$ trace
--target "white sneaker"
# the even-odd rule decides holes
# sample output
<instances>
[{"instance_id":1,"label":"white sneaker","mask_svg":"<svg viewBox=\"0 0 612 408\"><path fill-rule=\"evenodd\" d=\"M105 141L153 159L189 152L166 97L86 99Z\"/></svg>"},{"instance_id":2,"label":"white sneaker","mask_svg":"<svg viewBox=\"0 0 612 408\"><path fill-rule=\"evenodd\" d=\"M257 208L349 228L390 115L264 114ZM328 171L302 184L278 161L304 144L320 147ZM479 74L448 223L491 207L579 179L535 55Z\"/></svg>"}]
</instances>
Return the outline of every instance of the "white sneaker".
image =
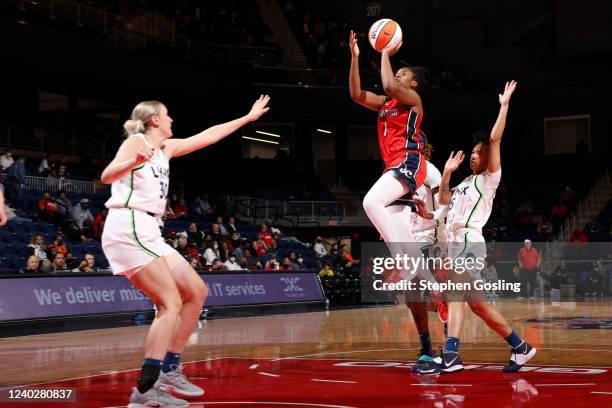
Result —
<instances>
[{"instance_id":1,"label":"white sneaker","mask_svg":"<svg viewBox=\"0 0 612 408\"><path fill-rule=\"evenodd\" d=\"M129 401L128 408L143 408L147 407L172 408L185 408L189 406L188 401L176 398L158 388L154 387L142 394L134 387Z\"/></svg>"},{"instance_id":2,"label":"white sneaker","mask_svg":"<svg viewBox=\"0 0 612 408\"><path fill-rule=\"evenodd\" d=\"M160 388L165 391L172 392L181 396L188 397L198 397L204 395L205 391L196 385L190 382L182 372L182 367L178 366L177 370L166 373L161 372L158 381L161 383Z\"/></svg>"}]
</instances>

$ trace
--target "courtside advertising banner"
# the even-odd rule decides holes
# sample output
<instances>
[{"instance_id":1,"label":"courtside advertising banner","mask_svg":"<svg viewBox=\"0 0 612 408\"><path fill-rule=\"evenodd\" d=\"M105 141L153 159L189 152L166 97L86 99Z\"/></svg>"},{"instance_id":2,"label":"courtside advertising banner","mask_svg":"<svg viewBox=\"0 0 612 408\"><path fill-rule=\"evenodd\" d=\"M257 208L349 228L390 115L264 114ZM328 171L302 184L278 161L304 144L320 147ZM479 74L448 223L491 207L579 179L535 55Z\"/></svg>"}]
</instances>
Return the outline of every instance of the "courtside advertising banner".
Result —
<instances>
[{"instance_id":1,"label":"courtside advertising banner","mask_svg":"<svg viewBox=\"0 0 612 408\"><path fill-rule=\"evenodd\" d=\"M66 316L151 310L153 306L149 299L139 291L123 276L43 276L34 278L12 278L0 279L0 321ZM218 306L310 301L323 301L324 297L317 276L313 273L272 273L259 272L236 274L201 274L209 289L209 295L205 306Z\"/></svg>"}]
</instances>

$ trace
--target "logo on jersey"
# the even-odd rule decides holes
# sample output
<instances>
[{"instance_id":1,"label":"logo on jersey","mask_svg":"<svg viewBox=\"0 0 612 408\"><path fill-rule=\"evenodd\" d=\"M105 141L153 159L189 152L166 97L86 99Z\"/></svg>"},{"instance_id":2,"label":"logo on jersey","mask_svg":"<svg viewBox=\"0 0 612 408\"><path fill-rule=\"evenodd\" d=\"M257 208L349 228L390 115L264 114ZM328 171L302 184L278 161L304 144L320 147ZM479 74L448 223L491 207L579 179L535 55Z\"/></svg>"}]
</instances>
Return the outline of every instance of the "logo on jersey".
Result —
<instances>
[{"instance_id":1,"label":"logo on jersey","mask_svg":"<svg viewBox=\"0 0 612 408\"><path fill-rule=\"evenodd\" d=\"M398 108L395 108L391 109L381 109L379 113L379 118L382 119L392 116L398 116L399 112L399 110Z\"/></svg>"},{"instance_id":2,"label":"logo on jersey","mask_svg":"<svg viewBox=\"0 0 612 408\"><path fill-rule=\"evenodd\" d=\"M467 186L459 187L457 187L456 192L457 195L466 195L468 190L470 186L468 184Z\"/></svg>"},{"instance_id":3,"label":"logo on jersey","mask_svg":"<svg viewBox=\"0 0 612 408\"><path fill-rule=\"evenodd\" d=\"M414 176L413 172L410 170L404 167L403 167L399 169L399 172L403 174L409 178L413 178Z\"/></svg>"}]
</instances>

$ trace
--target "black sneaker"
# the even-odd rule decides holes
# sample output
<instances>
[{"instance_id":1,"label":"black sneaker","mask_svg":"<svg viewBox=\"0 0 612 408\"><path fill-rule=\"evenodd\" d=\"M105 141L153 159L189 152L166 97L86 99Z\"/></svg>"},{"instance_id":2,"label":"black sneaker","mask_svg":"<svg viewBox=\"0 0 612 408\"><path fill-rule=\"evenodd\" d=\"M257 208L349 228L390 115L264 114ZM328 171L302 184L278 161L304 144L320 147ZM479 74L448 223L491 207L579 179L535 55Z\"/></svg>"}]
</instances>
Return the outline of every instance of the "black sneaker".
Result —
<instances>
[{"instance_id":1,"label":"black sneaker","mask_svg":"<svg viewBox=\"0 0 612 408\"><path fill-rule=\"evenodd\" d=\"M436 374L445 374L460 371L464 369L460 356L458 352L444 351L441 358L436 358L419 369L419 373L423 375Z\"/></svg>"},{"instance_id":2,"label":"black sneaker","mask_svg":"<svg viewBox=\"0 0 612 408\"><path fill-rule=\"evenodd\" d=\"M432 351L429 355L429 353L424 353L422 352L418 354L418 358L417 362L413 365L411 369L412 373L419 373L420 368L425 366L431 362L433 362L435 357L436 357L435 352Z\"/></svg>"},{"instance_id":3,"label":"black sneaker","mask_svg":"<svg viewBox=\"0 0 612 408\"><path fill-rule=\"evenodd\" d=\"M511 348L511 356L508 364L503 368L502 372L518 372L522 367L525 364L536 354L537 350L528 343L523 341L519 346L515 348Z\"/></svg>"}]
</instances>

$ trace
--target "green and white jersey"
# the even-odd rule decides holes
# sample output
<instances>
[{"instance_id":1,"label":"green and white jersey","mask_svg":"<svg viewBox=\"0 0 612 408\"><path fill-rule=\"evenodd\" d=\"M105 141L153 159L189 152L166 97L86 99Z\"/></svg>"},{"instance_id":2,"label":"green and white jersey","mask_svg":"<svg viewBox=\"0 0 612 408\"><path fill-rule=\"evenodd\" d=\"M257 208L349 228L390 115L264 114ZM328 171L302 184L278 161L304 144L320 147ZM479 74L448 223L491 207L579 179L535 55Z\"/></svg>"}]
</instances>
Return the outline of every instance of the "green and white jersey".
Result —
<instances>
[{"instance_id":1,"label":"green and white jersey","mask_svg":"<svg viewBox=\"0 0 612 408\"><path fill-rule=\"evenodd\" d=\"M494 198L501 179L501 169L496 172L490 173L486 170L482 173L470 176L463 180L455 189L450 202L446 225L447 231L454 232L460 229L469 228L477 231L481 233L492 212Z\"/></svg>"},{"instance_id":2,"label":"green and white jersey","mask_svg":"<svg viewBox=\"0 0 612 408\"><path fill-rule=\"evenodd\" d=\"M438 204L432 190L439 186L441 181L441 173L433 164L426 160L427 170L427 175L423 184L416 190L416 194L422 199L424 200L427 211L432 213L438 208ZM413 222L413 235L415 235L415 241L423 235L432 236L425 241L437 240L438 220L433 220L425 219L412 212L411 215Z\"/></svg>"},{"instance_id":3,"label":"green and white jersey","mask_svg":"<svg viewBox=\"0 0 612 408\"><path fill-rule=\"evenodd\" d=\"M144 163L133 169L122 178L112 183L111 192L111 197L106 203L106 208L129 208L155 214L159 216L164 215L168 193L170 172L169 165L169 160L161 149L156 149L150 161ZM147 146L152 147L146 138L142 133L131 135L130 137L141 137Z\"/></svg>"}]
</instances>

